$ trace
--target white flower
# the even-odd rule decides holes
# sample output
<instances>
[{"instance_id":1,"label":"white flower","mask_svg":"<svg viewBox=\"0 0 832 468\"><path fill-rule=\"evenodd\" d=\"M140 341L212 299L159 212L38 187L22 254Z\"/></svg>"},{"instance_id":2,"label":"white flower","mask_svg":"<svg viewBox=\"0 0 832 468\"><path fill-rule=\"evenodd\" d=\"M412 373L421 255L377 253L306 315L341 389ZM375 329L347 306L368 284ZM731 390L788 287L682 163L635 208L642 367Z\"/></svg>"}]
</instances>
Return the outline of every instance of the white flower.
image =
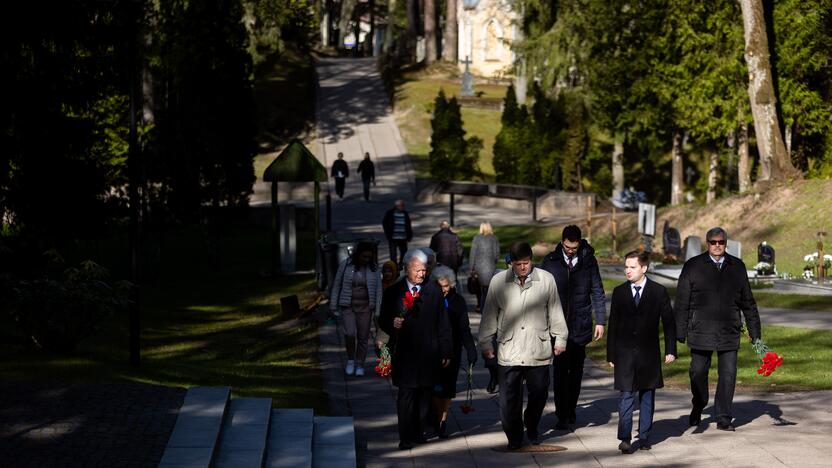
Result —
<instances>
[{"instance_id":1,"label":"white flower","mask_svg":"<svg viewBox=\"0 0 832 468\"><path fill-rule=\"evenodd\" d=\"M812 260L813 259L813 255L809 254L809 255L804 256L804 261L808 262Z\"/></svg>"},{"instance_id":2,"label":"white flower","mask_svg":"<svg viewBox=\"0 0 832 468\"><path fill-rule=\"evenodd\" d=\"M832 261L832 255L827 254L825 255L824 256L824 260L831 261Z\"/></svg>"}]
</instances>

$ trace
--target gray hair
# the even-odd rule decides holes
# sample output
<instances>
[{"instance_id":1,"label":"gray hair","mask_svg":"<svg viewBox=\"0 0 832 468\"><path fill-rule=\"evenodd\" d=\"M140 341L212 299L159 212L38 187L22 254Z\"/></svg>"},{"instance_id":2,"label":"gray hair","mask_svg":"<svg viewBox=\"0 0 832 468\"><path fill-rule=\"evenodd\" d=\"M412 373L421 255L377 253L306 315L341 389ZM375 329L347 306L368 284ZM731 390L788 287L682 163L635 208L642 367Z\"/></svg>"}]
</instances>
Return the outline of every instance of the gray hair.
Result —
<instances>
[{"instance_id":1,"label":"gray hair","mask_svg":"<svg viewBox=\"0 0 832 468\"><path fill-rule=\"evenodd\" d=\"M428 256L422 250L418 249L412 249L407 251L403 258L403 262L405 266L409 266L412 260L417 260L426 265L427 265L428 261Z\"/></svg>"},{"instance_id":2,"label":"gray hair","mask_svg":"<svg viewBox=\"0 0 832 468\"><path fill-rule=\"evenodd\" d=\"M720 235L726 239L727 241L728 237L727 233L723 228L719 227L714 227L707 231L706 236L706 241L710 240L715 237Z\"/></svg>"},{"instance_id":3,"label":"gray hair","mask_svg":"<svg viewBox=\"0 0 832 468\"><path fill-rule=\"evenodd\" d=\"M431 275L431 280L436 281L443 279L447 279L451 287L456 287L456 276L452 269L446 266L437 266Z\"/></svg>"}]
</instances>

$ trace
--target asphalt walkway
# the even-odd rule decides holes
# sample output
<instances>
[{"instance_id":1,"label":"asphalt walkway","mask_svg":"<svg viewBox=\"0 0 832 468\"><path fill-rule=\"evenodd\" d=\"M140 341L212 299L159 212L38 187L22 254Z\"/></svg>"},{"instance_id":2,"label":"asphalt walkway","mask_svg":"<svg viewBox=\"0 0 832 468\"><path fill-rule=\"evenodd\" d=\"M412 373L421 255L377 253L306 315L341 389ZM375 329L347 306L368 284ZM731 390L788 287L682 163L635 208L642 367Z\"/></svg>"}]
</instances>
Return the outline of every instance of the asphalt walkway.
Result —
<instances>
[{"instance_id":1,"label":"asphalt walkway","mask_svg":"<svg viewBox=\"0 0 832 468\"><path fill-rule=\"evenodd\" d=\"M736 433L718 432L707 408L703 425L695 429L686 425L691 396L687 390L661 389L657 394L652 450L626 456L617 451L616 431L618 394L612 390L612 375L588 361L577 416L577 428L572 432L554 431L554 406L550 397L541 426L544 442L564 446L567 451L541 454L494 452L493 448L505 446L506 441L500 426L496 396L485 393L488 376L480 361L474 372L474 413L462 414L458 408L464 397L465 373L461 371L458 388L462 392L452 406L450 423L451 439L433 442L405 451L397 451L395 388L371 372L361 378L344 376L345 358L337 326L330 323L321 328L320 357L333 414L354 415L359 443L359 464L370 467L419 466L445 467L562 466L739 466L832 466L824 454L831 446L832 418L831 391L794 393L736 394L734 406ZM319 64L320 89L318 108L317 152L328 168L340 150L353 171L367 150L376 162L378 186L374 188L371 202L363 202L359 177L348 178L346 199L337 201L333 213L334 228L342 233L381 236L381 218L396 199L403 199L411 212L416 236L411 246L425 246L448 210L445 206L414 203L412 171L372 59L324 59ZM484 219L496 224L525 224L529 214L472 206L459 206L456 213L456 226L476 226ZM479 316L471 313L472 331L477 332ZM388 255L385 242L379 250L383 260Z\"/></svg>"}]
</instances>

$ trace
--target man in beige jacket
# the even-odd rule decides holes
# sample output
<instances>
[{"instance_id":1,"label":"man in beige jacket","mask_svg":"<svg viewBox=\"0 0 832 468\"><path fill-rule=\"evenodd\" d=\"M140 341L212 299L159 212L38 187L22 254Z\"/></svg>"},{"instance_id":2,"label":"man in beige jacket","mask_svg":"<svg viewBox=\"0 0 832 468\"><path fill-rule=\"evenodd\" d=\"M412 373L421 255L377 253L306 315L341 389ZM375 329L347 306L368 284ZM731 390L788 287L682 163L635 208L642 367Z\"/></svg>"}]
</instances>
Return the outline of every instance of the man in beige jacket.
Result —
<instances>
[{"instance_id":1,"label":"man in beige jacket","mask_svg":"<svg viewBox=\"0 0 832 468\"><path fill-rule=\"evenodd\" d=\"M522 447L524 424L530 441L536 444L538 437L538 426L548 396L549 372L553 354L558 355L565 351L568 331L554 278L551 274L532 265L532 249L528 243L515 243L510 250L511 268L495 275L490 282L479 331L479 342L485 358L490 359L495 356L492 341L495 337L497 342L498 378L500 389L501 422L507 437L509 450L516 450ZM528 390L528 403L524 414L522 410L524 379Z\"/></svg>"}]
</instances>

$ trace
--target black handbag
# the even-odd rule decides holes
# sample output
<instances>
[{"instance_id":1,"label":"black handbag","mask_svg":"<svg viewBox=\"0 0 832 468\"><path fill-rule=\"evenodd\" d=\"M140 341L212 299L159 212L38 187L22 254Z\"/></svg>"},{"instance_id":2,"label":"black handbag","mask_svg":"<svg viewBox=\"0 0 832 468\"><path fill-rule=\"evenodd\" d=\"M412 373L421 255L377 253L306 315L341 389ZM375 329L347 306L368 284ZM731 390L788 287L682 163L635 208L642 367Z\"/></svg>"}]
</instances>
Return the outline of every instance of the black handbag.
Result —
<instances>
[{"instance_id":1,"label":"black handbag","mask_svg":"<svg viewBox=\"0 0 832 468\"><path fill-rule=\"evenodd\" d=\"M468 293L474 295L480 294L481 286L477 272L472 270L467 280L466 288Z\"/></svg>"}]
</instances>

